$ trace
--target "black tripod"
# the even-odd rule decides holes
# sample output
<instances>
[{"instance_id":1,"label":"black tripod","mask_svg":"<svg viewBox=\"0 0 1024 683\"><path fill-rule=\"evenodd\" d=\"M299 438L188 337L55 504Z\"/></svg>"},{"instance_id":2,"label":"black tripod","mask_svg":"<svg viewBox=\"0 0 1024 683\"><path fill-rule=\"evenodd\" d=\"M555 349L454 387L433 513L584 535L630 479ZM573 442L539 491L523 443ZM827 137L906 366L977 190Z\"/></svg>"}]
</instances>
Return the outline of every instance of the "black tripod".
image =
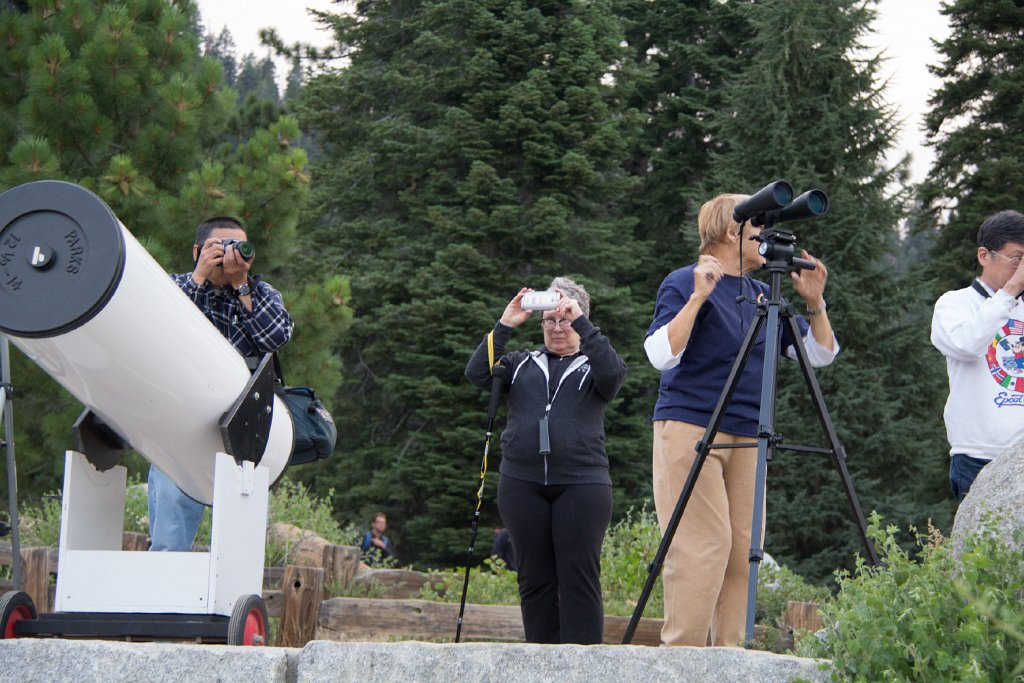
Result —
<instances>
[{"instance_id":1,"label":"black tripod","mask_svg":"<svg viewBox=\"0 0 1024 683\"><path fill-rule=\"evenodd\" d=\"M762 537L762 513L767 465L776 448L829 455L836 469L857 522L860 538L870 562L878 566L878 557L867 534L866 524L847 470L845 451L839 441L808 358L792 307L781 300L781 275L791 268L815 269L813 262L793 257L795 239L791 232L768 226L755 239L761 242L759 252L768 259L764 267L770 273L770 292L768 300L758 304L757 313L745 337L702 439L696 446L697 457L689 473L649 571L644 587L623 638L623 644L630 643L664 562L665 558L710 448L748 448L757 445L757 464L754 497L745 637L748 643L753 641L756 593L759 564L763 558ZM820 423L830 447L823 448L783 444L783 437L774 430L775 420L778 365L783 319L794 339L799 364ZM725 408L730 402L760 331L767 327L757 442L717 445L712 442L719 430Z\"/></svg>"}]
</instances>

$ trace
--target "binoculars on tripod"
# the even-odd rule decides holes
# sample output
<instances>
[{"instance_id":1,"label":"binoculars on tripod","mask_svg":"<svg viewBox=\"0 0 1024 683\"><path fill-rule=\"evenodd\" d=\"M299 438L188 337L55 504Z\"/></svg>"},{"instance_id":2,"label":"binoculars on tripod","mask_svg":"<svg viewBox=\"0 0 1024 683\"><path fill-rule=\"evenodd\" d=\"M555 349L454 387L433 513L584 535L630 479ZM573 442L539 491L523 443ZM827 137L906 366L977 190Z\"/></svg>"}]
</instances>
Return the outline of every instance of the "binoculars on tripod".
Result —
<instances>
[{"instance_id":1,"label":"binoculars on tripod","mask_svg":"<svg viewBox=\"0 0 1024 683\"><path fill-rule=\"evenodd\" d=\"M770 183L753 195L736 205L734 209L733 218L738 224L749 220L752 226L769 228L778 223L822 216L827 212L829 204L828 195L821 189L812 189L795 198L792 186L786 180L778 180Z\"/></svg>"}]
</instances>

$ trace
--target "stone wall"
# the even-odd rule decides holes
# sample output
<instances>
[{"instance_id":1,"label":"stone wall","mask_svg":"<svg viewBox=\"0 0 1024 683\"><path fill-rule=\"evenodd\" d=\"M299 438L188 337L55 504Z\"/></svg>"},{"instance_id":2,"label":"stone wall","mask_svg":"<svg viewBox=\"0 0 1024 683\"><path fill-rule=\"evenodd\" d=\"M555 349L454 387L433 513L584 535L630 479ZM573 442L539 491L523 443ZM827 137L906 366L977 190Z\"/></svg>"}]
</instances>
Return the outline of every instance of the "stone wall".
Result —
<instances>
[{"instance_id":1,"label":"stone wall","mask_svg":"<svg viewBox=\"0 0 1024 683\"><path fill-rule=\"evenodd\" d=\"M592 683L596 681L643 681L647 683L694 681L778 683L800 680L815 682L828 680L820 661L733 648L717 648L495 644L435 644L416 642L382 643L349 643L314 641L301 649L158 643L142 643L24 638L0 640L0 681L63 681L116 683L122 681L169 681L178 682L243 681L257 683L381 682L415 681L424 683L460 681Z\"/></svg>"}]
</instances>

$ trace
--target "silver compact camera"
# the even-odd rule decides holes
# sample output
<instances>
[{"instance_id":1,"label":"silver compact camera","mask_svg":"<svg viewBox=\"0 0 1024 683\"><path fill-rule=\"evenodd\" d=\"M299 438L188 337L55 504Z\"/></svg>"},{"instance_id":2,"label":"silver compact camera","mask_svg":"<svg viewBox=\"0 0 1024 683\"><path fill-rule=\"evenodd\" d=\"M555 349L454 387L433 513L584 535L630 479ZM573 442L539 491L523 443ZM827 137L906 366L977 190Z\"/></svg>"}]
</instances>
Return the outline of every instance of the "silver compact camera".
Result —
<instances>
[{"instance_id":1,"label":"silver compact camera","mask_svg":"<svg viewBox=\"0 0 1024 683\"><path fill-rule=\"evenodd\" d=\"M521 307L525 310L551 310L555 309L562 295L557 291L547 290L545 291L531 291L524 294L521 300Z\"/></svg>"}]
</instances>

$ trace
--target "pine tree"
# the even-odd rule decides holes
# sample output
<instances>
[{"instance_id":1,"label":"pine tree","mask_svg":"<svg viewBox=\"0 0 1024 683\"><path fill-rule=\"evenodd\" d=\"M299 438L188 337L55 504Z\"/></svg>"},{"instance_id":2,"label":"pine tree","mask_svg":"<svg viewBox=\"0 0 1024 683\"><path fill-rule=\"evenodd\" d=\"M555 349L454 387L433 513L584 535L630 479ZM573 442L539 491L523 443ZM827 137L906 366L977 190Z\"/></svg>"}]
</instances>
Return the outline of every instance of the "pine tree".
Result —
<instances>
[{"instance_id":1,"label":"pine tree","mask_svg":"<svg viewBox=\"0 0 1024 683\"><path fill-rule=\"evenodd\" d=\"M621 167L628 125L609 82L622 58L619 28L605 1L447 0L429 3L378 0L357 4L355 15L334 17L333 30L350 65L314 76L306 87L298 112L325 156L315 173L314 213L320 218L303 236L319 268L350 273L356 314L350 334L344 340L345 382L336 402L345 445L335 466L335 505L358 521L377 508L389 512L400 559L447 564L461 561L474 499L483 438L485 398L462 377L468 356L521 285L543 288L557 273L575 276L593 293L593 317L623 354L639 350L637 313L621 286L637 262L630 238L632 226L616 207L631 183ZM611 408L608 448L619 499L649 485L649 437L626 392ZM513 347L535 346L542 340L538 324L516 330ZM484 525L498 522L492 498L485 503ZM493 496L497 479L491 476L486 495ZM491 471L496 470L499 454L492 450Z\"/></svg>"},{"instance_id":2,"label":"pine tree","mask_svg":"<svg viewBox=\"0 0 1024 683\"><path fill-rule=\"evenodd\" d=\"M225 84L229 87L234 87L238 72L238 61L233 36L225 26L216 37L211 32L204 37L204 54L217 60L222 66Z\"/></svg>"},{"instance_id":3,"label":"pine tree","mask_svg":"<svg viewBox=\"0 0 1024 683\"><path fill-rule=\"evenodd\" d=\"M4 189L36 179L63 179L94 190L159 262L172 273L191 269L191 243L196 224L210 215L238 215L257 247L258 270L284 292L286 303L295 310L300 341L283 351L292 381L310 381L327 370L336 373L337 361L324 356L346 319L347 282L303 269L291 277L298 207L308 189L305 153L294 144L300 133L295 118L284 117L234 143L224 142L225 126L233 110L235 94L224 86L220 64L200 56L195 2L156 0L112 1L54 0L34 3L28 12L0 11L0 184ZM70 446L70 426L82 407L57 387L40 369L16 353L14 375L18 391L16 430L22 491L37 494L60 486L61 453Z\"/></svg>"},{"instance_id":4,"label":"pine tree","mask_svg":"<svg viewBox=\"0 0 1024 683\"><path fill-rule=\"evenodd\" d=\"M1019 96L1024 80L1024 7L1021 2L986 2L982 0L956 0L945 4L942 13L950 19L951 35L938 46L944 62L930 70L944 81L930 101L931 109L926 120L930 144L936 149L936 159L920 192L929 220L922 220L921 229L934 231L935 240L926 273L935 297L947 290L966 286L977 271L977 232L985 217L1004 209L1020 209L1024 202L1024 115Z\"/></svg>"},{"instance_id":5,"label":"pine tree","mask_svg":"<svg viewBox=\"0 0 1024 683\"><path fill-rule=\"evenodd\" d=\"M950 522L950 505L944 484L945 447L941 422L942 365L928 345L929 311L921 296L890 267L898 244L897 222L902 212L901 197L890 197L886 190L902 170L885 166L884 156L893 143L896 114L882 99L878 83L878 56L865 56L860 43L875 12L856 0L781 0L744 7L757 36L750 43L755 59L724 92L724 110L717 112L715 136L724 149L714 162L707 194L729 191L752 193L777 177L790 180L798 192L817 186L826 190L832 203L825 218L786 225L798 238L797 245L822 258L830 269L825 299L842 351L832 366L816 371L832 418L848 454L848 466L865 515L875 508L888 518L923 527L930 516L940 525ZM805 575L825 579L837 566L850 564L859 544L839 480L827 458L782 451L769 468L766 549ZM791 444L825 445L798 367L785 361L781 364L777 428ZM790 287L785 287L788 300L802 304Z\"/></svg>"},{"instance_id":6,"label":"pine tree","mask_svg":"<svg viewBox=\"0 0 1024 683\"><path fill-rule=\"evenodd\" d=\"M259 59L252 53L248 53L242 59L235 86L238 92L239 101L245 101L251 94L258 100L267 100L276 104L280 102L280 97L276 82L276 68L272 60L269 56Z\"/></svg>"},{"instance_id":7,"label":"pine tree","mask_svg":"<svg viewBox=\"0 0 1024 683\"><path fill-rule=\"evenodd\" d=\"M715 115L720 111L724 85L750 60L748 43L752 32L738 3L724 3L713 0L618 0L615 5L625 27L632 74L623 85L627 106L643 113L644 125L626 166L642 181L628 200L626 211L637 218L636 236L650 246L642 269L649 277L634 284L644 297L644 305L652 306L655 292L665 274L693 260L700 242L694 229L697 210L706 197L703 190L714 154L726 144L712 134Z\"/></svg>"}]
</instances>

